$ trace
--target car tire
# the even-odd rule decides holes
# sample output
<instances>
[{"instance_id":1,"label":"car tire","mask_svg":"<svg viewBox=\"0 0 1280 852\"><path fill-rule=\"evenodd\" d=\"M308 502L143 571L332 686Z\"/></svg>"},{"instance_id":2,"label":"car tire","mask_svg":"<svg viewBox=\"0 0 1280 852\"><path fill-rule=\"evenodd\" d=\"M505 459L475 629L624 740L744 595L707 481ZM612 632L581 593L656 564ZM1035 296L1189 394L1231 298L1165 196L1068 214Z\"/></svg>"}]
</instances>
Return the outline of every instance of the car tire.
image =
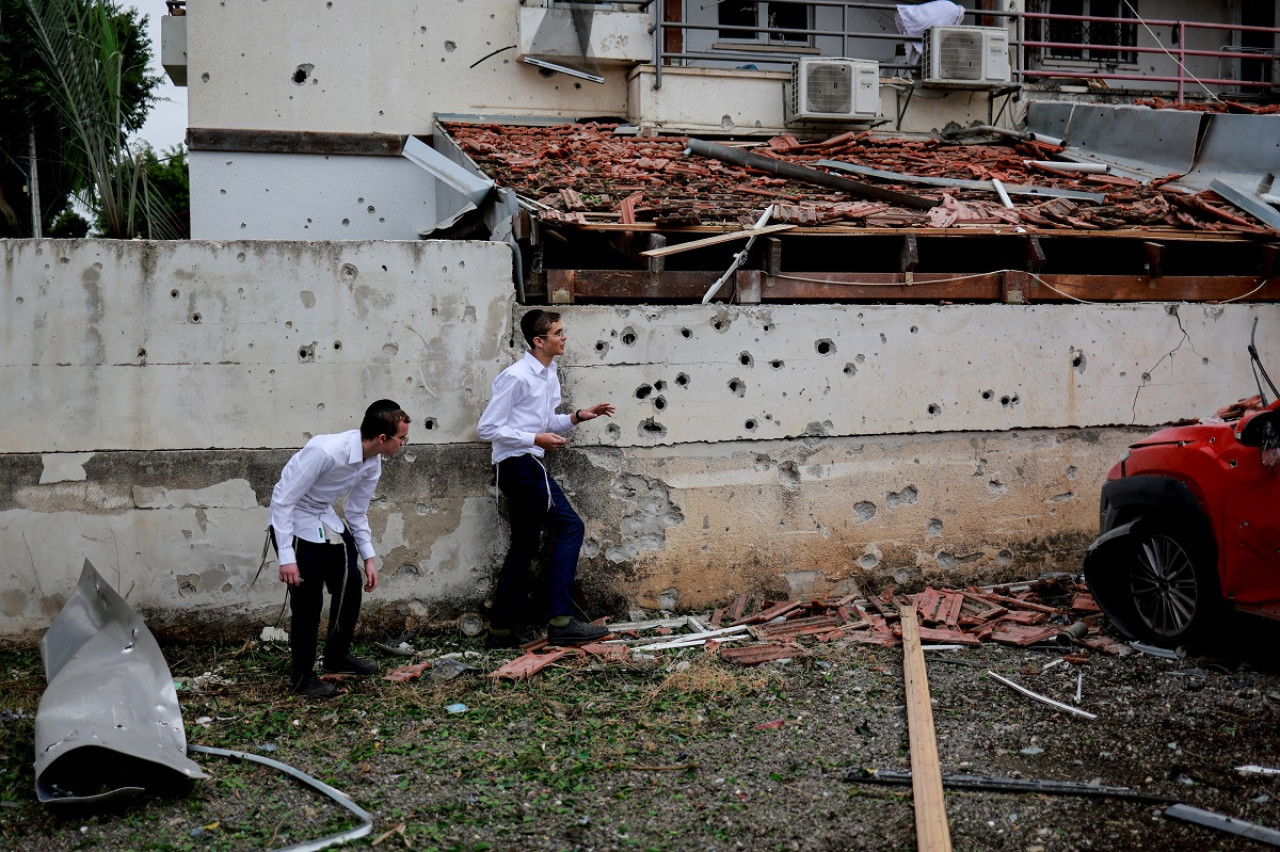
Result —
<instances>
[{"instance_id":1,"label":"car tire","mask_svg":"<svg viewBox=\"0 0 1280 852\"><path fill-rule=\"evenodd\" d=\"M1222 610L1221 593L1210 550L1192 534L1168 524L1150 523L1135 528L1126 581L1132 617L1130 624L1142 640L1164 646L1183 645L1200 637Z\"/></svg>"}]
</instances>

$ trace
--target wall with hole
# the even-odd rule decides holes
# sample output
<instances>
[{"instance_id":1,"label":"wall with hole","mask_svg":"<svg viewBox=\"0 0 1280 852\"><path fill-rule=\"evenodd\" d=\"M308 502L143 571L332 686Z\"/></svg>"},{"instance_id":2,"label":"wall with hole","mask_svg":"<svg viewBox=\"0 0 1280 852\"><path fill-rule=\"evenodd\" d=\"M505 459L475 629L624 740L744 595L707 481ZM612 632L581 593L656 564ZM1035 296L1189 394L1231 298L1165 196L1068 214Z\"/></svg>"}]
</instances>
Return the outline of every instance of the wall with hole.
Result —
<instances>
[{"instance_id":1,"label":"wall with hole","mask_svg":"<svg viewBox=\"0 0 1280 852\"><path fill-rule=\"evenodd\" d=\"M345 157L333 155L193 151L189 153L192 192L191 215L192 237L201 240L349 240L356 239L413 240L436 225L435 181L422 169L402 157Z\"/></svg>"},{"instance_id":2,"label":"wall with hole","mask_svg":"<svg viewBox=\"0 0 1280 852\"><path fill-rule=\"evenodd\" d=\"M1161 423L1212 412L1257 390L1244 351L1256 317L1259 349L1275 373L1280 347L1280 305L1106 305L563 307L568 349L561 363L567 410L610 400L617 415L584 424L548 463L587 523L580 573L585 607L599 614L634 606L700 608L744 592L774 597L1034 575L1042 570L1074 570L1097 525L1097 489L1126 446ZM0 279L0 374L7 396L0 416L0 632L35 638L65 600L86 557L156 625L207 635L275 621L282 593L270 559L256 584L271 488L291 453L313 434L354 428L368 400L391 396L413 415L409 446L387 465L371 518L384 584L366 605L369 625L435 623L469 612L483 614L507 537L485 445L474 433L494 376L521 354L507 246L481 242L130 242L6 241Z\"/></svg>"},{"instance_id":3,"label":"wall with hole","mask_svg":"<svg viewBox=\"0 0 1280 852\"><path fill-rule=\"evenodd\" d=\"M570 343L564 359L564 377L575 401L611 399L619 412L593 441L622 446L734 440L789 440L807 437L928 433L1157 424L1207 414L1256 390L1245 349L1254 317L1262 317L1258 333L1280 360L1280 326L1275 325L1276 305L1128 305L765 306L575 307L566 314Z\"/></svg>"},{"instance_id":4,"label":"wall with hole","mask_svg":"<svg viewBox=\"0 0 1280 852\"><path fill-rule=\"evenodd\" d=\"M318 0L292 0L288 3L202 3L187 10L189 121L191 127L347 132L429 133L434 113L487 113L537 115L626 115L626 76L620 69L606 75L602 85L562 75L549 76L516 58L518 4L498 0L454 0L426 3L415 0L383 0L373 15L365 5Z\"/></svg>"},{"instance_id":5,"label":"wall with hole","mask_svg":"<svg viewBox=\"0 0 1280 852\"><path fill-rule=\"evenodd\" d=\"M477 603L496 545L497 508L489 493L488 451L475 441L474 424L493 375L507 362L511 252L504 244L402 242L130 242L6 240L0 282L0 377L8 397L0 412L0 549L22 556L0 564L0 634L36 638L62 606L86 558L155 625L206 637L277 618L282 593L271 560L256 583L271 490L289 456L313 434L356 428L366 403L381 396L398 400L413 416L410 446L384 467L382 486L369 514L383 568L384 589L370 600L370 616L427 618L447 601Z\"/></svg>"}]
</instances>

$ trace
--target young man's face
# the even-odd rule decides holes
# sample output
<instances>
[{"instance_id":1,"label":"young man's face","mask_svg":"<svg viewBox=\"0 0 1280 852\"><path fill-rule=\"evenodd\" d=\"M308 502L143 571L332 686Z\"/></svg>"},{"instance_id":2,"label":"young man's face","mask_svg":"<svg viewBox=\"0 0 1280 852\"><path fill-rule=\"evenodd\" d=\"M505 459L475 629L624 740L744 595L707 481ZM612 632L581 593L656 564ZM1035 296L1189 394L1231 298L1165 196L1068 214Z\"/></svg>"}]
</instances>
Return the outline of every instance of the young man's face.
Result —
<instances>
[{"instance_id":1,"label":"young man's face","mask_svg":"<svg viewBox=\"0 0 1280 852\"><path fill-rule=\"evenodd\" d=\"M552 357L560 356L565 351L566 335L562 321L556 321L551 327L546 334L535 338L535 346L539 346L544 353Z\"/></svg>"},{"instance_id":2,"label":"young man's face","mask_svg":"<svg viewBox=\"0 0 1280 852\"><path fill-rule=\"evenodd\" d=\"M402 449L407 442L409 423L402 422L397 424L397 432L395 436L389 436L383 435L378 437L382 443L379 449L380 454L389 459Z\"/></svg>"}]
</instances>

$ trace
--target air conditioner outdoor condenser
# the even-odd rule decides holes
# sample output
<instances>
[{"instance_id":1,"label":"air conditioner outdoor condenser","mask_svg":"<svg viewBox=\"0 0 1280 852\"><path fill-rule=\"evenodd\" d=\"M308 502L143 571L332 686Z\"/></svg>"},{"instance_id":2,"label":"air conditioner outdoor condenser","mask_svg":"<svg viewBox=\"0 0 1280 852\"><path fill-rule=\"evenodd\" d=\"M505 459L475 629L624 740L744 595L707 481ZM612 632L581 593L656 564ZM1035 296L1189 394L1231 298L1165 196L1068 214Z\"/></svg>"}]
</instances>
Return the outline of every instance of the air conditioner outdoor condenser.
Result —
<instances>
[{"instance_id":1,"label":"air conditioner outdoor condenser","mask_svg":"<svg viewBox=\"0 0 1280 852\"><path fill-rule=\"evenodd\" d=\"M787 121L863 120L876 118L880 113L879 65L877 61L843 58L803 58L793 65L792 78L787 105Z\"/></svg>"},{"instance_id":2,"label":"air conditioner outdoor condenser","mask_svg":"<svg viewBox=\"0 0 1280 852\"><path fill-rule=\"evenodd\" d=\"M967 26L943 26L930 28L924 33L921 71L924 83L933 84L979 86L991 84L1007 83L1012 79L1008 51L1008 33L1005 29Z\"/></svg>"}]
</instances>

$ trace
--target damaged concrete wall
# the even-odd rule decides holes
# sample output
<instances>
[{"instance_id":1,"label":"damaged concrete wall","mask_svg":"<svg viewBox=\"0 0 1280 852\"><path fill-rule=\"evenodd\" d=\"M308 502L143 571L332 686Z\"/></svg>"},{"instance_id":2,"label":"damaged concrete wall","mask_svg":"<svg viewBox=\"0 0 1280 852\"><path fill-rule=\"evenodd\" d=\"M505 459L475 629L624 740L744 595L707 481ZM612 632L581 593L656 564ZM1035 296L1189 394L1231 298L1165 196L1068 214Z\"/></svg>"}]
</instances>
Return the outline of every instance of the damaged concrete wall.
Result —
<instances>
[{"instance_id":1,"label":"damaged concrete wall","mask_svg":"<svg viewBox=\"0 0 1280 852\"><path fill-rule=\"evenodd\" d=\"M581 577L592 606L704 606L738 591L796 595L920 580L1025 575L1047 568L1073 569L1097 524L1097 488L1126 445L1157 423L1203 414L1255 391L1243 351L1254 316L1264 357L1280 354L1280 305L839 306L816 305L568 307L564 387L571 405L611 399L618 415L583 427L551 465L588 523ZM388 464L371 519L385 584L369 601L371 617L412 625L482 611L505 539L484 444L474 434L493 376L515 356L509 250L500 244L448 242L202 242L6 241L0 286L0 375L10 396L0 416L0 635L28 638L48 626L87 556L150 622L167 630L209 631L274 621L283 595L271 561L254 587L271 487L288 456L313 433L351 428L368 398L391 395L415 416L409 448Z\"/></svg>"},{"instance_id":2,"label":"damaged concrete wall","mask_svg":"<svg viewBox=\"0 0 1280 852\"><path fill-rule=\"evenodd\" d=\"M191 206L191 230L196 239L225 240L245 239L326 240L372 239L412 240L437 223L435 178L406 159L397 157L343 157L334 155L193 151L189 153L191 184L199 189L199 203Z\"/></svg>"},{"instance_id":3,"label":"damaged concrete wall","mask_svg":"<svg viewBox=\"0 0 1280 852\"><path fill-rule=\"evenodd\" d=\"M414 414L413 446L386 467L384 493L370 512L380 550L388 556L388 600L423 616L443 599L470 591L476 566L488 566L496 515L486 487L487 453L473 441L475 415L493 374L507 361L502 342L510 326L511 251L502 244L454 242L160 243L89 241L5 241L0 288L0 376L9 395L0 418L0 612L6 636L41 630L60 607L87 556L130 602L162 626L233 625L254 617L273 621L282 595L273 568L250 590L261 551L271 487L290 454L313 434L354 428L368 399L393 396Z\"/></svg>"},{"instance_id":4,"label":"damaged concrete wall","mask_svg":"<svg viewBox=\"0 0 1280 852\"><path fill-rule=\"evenodd\" d=\"M507 0L384 0L375 6L317 0L193 4L187 11L189 122L191 127L348 132L429 133L434 113L487 113L560 116L626 115L626 75L621 68L605 75L604 84L587 83L564 75L545 76L536 68L516 60L518 4Z\"/></svg>"},{"instance_id":5,"label":"damaged concrete wall","mask_svg":"<svg viewBox=\"0 0 1280 852\"><path fill-rule=\"evenodd\" d=\"M309 0L282 2L192 4L185 14L190 128L316 134L431 134L436 114L514 115L529 118L613 117L695 132L794 132L785 126L783 89L791 74L668 67L660 87L651 62L652 44L614 32L619 18L646 33L651 12L597 8L592 31L604 81L599 84L543 71L519 60L519 51L538 41L520 28L520 19L539 12L505 0L387 0L376 7ZM198 239L413 239L436 224L433 180L396 157L285 153L263 140L247 140L248 151L203 150L197 138L190 153L193 236ZM882 113L896 117L895 130L917 131L990 120L987 92L951 91L906 99L897 83L884 87ZM883 13L866 13L869 28L891 26ZM1021 106L1006 104L1003 121L1014 122L1021 116ZM824 49L838 53L838 39L823 38ZM838 125L818 125L815 132L840 132Z\"/></svg>"}]
</instances>

